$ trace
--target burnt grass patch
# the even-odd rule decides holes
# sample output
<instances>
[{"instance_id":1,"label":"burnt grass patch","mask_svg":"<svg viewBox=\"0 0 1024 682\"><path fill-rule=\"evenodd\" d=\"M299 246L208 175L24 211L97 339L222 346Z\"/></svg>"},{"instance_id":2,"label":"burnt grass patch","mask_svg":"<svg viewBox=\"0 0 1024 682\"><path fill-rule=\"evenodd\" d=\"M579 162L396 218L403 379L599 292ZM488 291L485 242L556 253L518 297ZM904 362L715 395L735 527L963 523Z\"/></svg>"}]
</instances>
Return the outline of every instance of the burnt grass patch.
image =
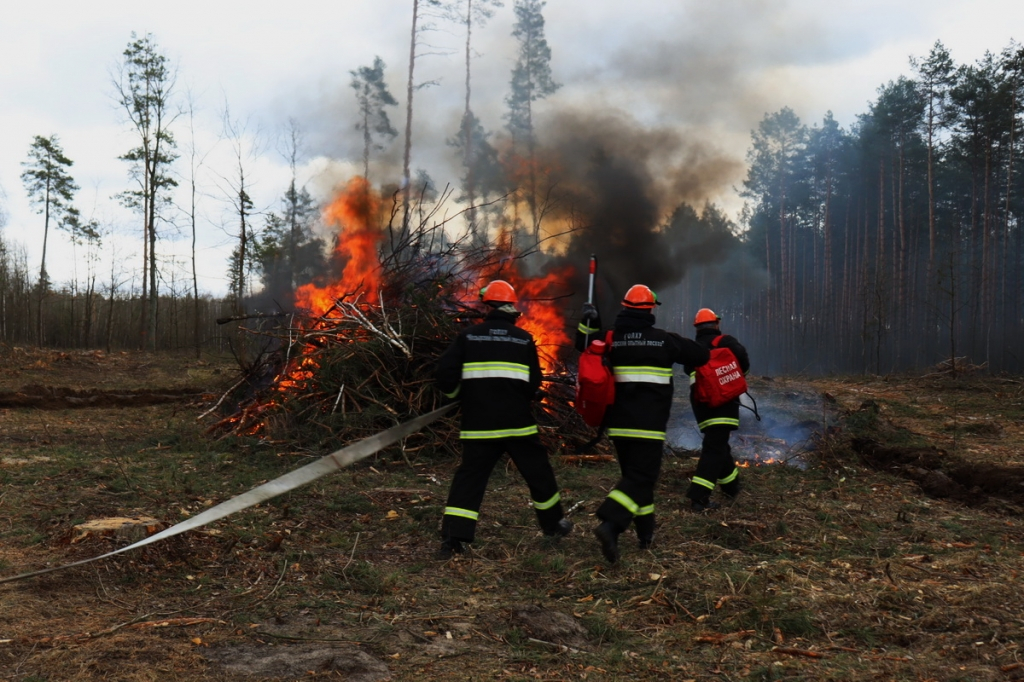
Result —
<instances>
[{"instance_id":1,"label":"burnt grass patch","mask_svg":"<svg viewBox=\"0 0 1024 682\"><path fill-rule=\"evenodd\" d=\"M783 406L770 415L777 425L821 423L801 468L776 464L743 469L744 491L735 504L704 515L690 512L683 496L696 453L680 450L667 454L657 494L658 525L653 548L641 551L631 530L621 536L622 560L609 567L592 538L593 513L617 477L617 464L558 449L550 454L576 531L557 543L543 537L535 524L524 485L510 463L498 466L484 501L477 541L464 555L437 561L437 530L455 460L451 442L404 452L397 448L202 529L111 558L0 587L0 680L292 680L316 678L364 680L1022 680L1024 533L1017 497L995 493L959 470L992 471L995 481L1022 464L1021 385L1003 377L949 383L904 377L756 380L753 389L760 404ZM120 408L0 409L0 578L87 558L124 546L130 540L115 535L79 537L75 525L102 517L140 515L173 524L310 461L319 453L254 439L210 437L197 419L209 402ZM101 385L111 391L171 386L167 376L187 376L216 400L234 381L188 359L145 356L41 358L20 354L9 386L60 385L61 372L75 371L75 386ZM970 499L929 494L907 468L938 472L974 493ZM736 447L785 451L775 432L760 436L745 416Z\"/></svg>"}]
</instances>

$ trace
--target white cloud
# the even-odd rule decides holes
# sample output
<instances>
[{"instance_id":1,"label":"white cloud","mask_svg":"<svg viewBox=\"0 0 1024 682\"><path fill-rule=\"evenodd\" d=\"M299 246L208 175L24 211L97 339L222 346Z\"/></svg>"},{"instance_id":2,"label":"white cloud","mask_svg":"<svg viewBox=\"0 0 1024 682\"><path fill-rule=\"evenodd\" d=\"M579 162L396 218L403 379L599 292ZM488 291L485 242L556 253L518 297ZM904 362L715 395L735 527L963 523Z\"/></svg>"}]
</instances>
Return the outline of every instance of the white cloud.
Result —
<instances>
[{"instance_id":1,"label":"white cloud","mask_svg":"<svg viewBox=\"0 0 1024 682\"><path fill-rule=\"evenodd\" d=\"M173 5L120 1L45 1L7 4L0 22L0 185L8 219L6 237L24 243L34 264L41 245L39 220L29 208L18 176L33 135L57 134L74 165L81 207L115 229L117 245L104 251L131 262L137 219L110 198L127 186L127 167L116 158L134 143L111 97L111 74L132 32L151 33L179 70L179 87L193 90L201 108L197 120L200 147L212 150L204 174L200 254L207 291L222 293L231 231L215 172L224 175L228 164L219 135L224 102L236 117L249 117L264 128L266 151L252 166L258 205L272 207L288 182L285 159L274 149L275 137L288 118L295 117L307 131L308 161L302 170L321 195L359 165L359 140L354 136L349 72L379 55L387 62L390 89L404 104L411 0L364 2L184 0ZM886 81L909 73L908 56L924 54L940 38L959 62L969 62L1009 44L1012 28L1024 26L1024 3L990 0L780 0L662 1L549 0L545 12L555 75L564 88L542 107L622 108L647 125L684 130L734 158L743 159L750 132L765 113L789 105L808 123L819 121L828 109L847 127ZM424 37L436 54L417 62L417 80L439 82L416 92L414 166L425 167L442 183L456 178L446 141L457 127L463 94L462 45L458 28L450 27ZM500 129L515 44L510 36L512 0L476 36L474 70L474 107L489 129ZM401 138L374 166L375 180L398 179ZM71 256L57 237L49 244L54 262ZM184 241L169 238L158 248L181 256ZM728 207L737 205L725 186L713 199ZM391 112L396 129L404 128L404 107Z\"/></svg>"}]
</instances>

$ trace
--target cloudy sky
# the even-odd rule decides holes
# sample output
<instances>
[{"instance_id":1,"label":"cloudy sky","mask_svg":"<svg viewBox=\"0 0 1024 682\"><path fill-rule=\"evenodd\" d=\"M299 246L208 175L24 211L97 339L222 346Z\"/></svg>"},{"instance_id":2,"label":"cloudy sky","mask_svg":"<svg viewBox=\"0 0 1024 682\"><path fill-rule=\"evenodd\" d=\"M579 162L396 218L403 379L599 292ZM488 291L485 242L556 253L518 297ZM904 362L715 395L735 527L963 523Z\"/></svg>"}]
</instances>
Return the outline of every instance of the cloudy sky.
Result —
<instances>
[{"instance_id":1,"label":"cloudy sky","mask_svg":"<svg viewBox=\"0 0 1024 682\"><path fill-rule=\"evenodd\" d=\"M412 0L263 1L184 0L171 4L105 0L5 2L0 14L0 206L6 242L24 250L32 273L38 273L43 221L29 205L20 176L33 135L57 135L73 166L79 209L108 231L98 267L103 282L115 271L128 280L141 260L137 219L111 198L128 187L127 166L116 158L135 144L113 97L112 75L132 33L150 33L177 70L177 91L190 94L195 107L195 143L202 156L199 252L203 291L224 294L226 263L235 230L226 198L235 149L222 132L225 113L244 133L242 146L258 210L272 210L290 178L282 133L291 119L304 136L299 179L320 199L361 167L361 141L354 128L355 105L348 72L382 57L390 90L404 104L391 112L394 127L403 130ZM734 189L742 180L750 133L765 114L789 105L807 124L819 121L830 109L845 128L866 110L880 84L910 73L909 56L925 56L936 40L944 42L958 63L969 63L1024 38L1024 2L1005 0L687 0L665 1L548 0L544 13L554 75L562 89L539 106L540 130L560 117L605 114L644 131L669 131L693 142L667 164L714 170L699 191L735 216L740 205ZM458 169L446 141L457 130L463 98L463 38L458 27L436 22L436 29L423 36L425 56L418 62L413 155L413 167L427 169L438 184L457 181ZM512 0L476 33L472 105L488 130L499 131L516 46L511 36ZM168 281L187 278L188 235L168 227L158 247ZM47 269L59 284L84 273L61 234L51 234ZM371 181L396 182L401 176L401 139L371 164ZM178 141L189 139L184 119L179 119Z\"/></svg>"}]
</instances>

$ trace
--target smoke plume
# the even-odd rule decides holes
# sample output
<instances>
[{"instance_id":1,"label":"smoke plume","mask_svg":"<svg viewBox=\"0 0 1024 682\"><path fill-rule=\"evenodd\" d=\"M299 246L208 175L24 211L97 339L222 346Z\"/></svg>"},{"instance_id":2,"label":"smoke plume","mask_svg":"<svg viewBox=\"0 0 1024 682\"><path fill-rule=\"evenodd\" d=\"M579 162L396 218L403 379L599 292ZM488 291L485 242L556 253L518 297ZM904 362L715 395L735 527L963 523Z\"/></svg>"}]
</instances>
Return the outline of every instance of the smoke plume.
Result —
<instances>
[{"instance_id":1,"label":"smoke plume","mask_svg":"<svg viewBox=\"0 0 1024 682\"><path fill-rule=\"evenodd\" d=\"M628 286L640 282L657 290L679 282L691 265L723 261L735 241L686 233L698 227L690 222L669 230L670 218L682 207L701 208L710 196L737 175L740 162L717 152L712 146L686 136L684 131L643 127L625 115L592 116L581 112L558 112L538 133L552 174L546 181L550 189L551 216L554 223L572 230L564 256L583 273L590 254L598 255L601 288L604 299L617 301ZM574 283L575 291L585 291L585 275L580 275Z\"/></svg>"}]
</instances>

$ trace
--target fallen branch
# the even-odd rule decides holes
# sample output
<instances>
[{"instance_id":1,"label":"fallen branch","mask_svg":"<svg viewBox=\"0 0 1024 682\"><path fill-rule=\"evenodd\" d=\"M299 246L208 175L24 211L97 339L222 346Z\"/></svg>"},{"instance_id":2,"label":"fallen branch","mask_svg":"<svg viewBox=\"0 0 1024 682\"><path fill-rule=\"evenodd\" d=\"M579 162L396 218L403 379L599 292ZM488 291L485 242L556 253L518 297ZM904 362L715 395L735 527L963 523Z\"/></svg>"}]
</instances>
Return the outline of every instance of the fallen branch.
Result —
<instances>
[{"instance_id":1,"label":"fallen branch","mask_svg":"<svg viewBox=\"0 0 1024 682\"><path fill-rule=\"evenodd\" d=\"M819 652L799 649L790 647L780 647L776 646L771 649L771 651L784 654L807 657L809 658L820 659L826 658L825 654Z\"/></svg>"},{"instance_id":2,"label":"fallen branch","mask_svg":"<svg viewBox=\"0 0 1024 682\"><path fill-rule=\"evenodd\" d=\"M128 626L129 628L134 629L169 627L183 627L201 624L210 623L225 624L225 622L214 618L204 617L182 617L155 621L150 621L135 623Z\"/></svg>"},{"instance_id":3,"label":"fallen branch","mask_svg":"<svg viewBox=\"0 0 1024 682\"><path fill-rule=\"evenodd\" d=\"M610 462L615 460L613 455L607 454L609 455L563 455L561 459L563 463L601 462Z\"/></svg>"},{"instance_id":4,"label":"fallen branch","mask_svg":"<svg viewBox=\"0 0 1024 682\"><path fill-rule=\"evenodd\" d=\"M584 654L591 655L591 652L586 651L551 642L546 641L533 638L528 638L529 642L543 645L557 649L562 653L579 654Z\"/></svg>"},{"instance_id":5,"label":"fallen branch","mask_svg":"<svg viewBox=\"0 0 1024 682\"><path fill-rule=\"evenodd\" d=\"M247 377L244 376L224 393L218 401L211 408L200 415L196 419L196 421L200 421L208 415L215 411L231 393L246 381Z\"/></svg>"},{"instance_id":6,"label":"fallen branch","mask_svg":"<svg viewBox=\"0 0 1024 682\"><path fill-rule=\"evenodd\" d=\"M289 315L291 313L283 312L278 312L274 313L256 313L252 314L226 317L217 318L215 322L219 325L223 325L235 321L242 321L254 319L261 319L281 317Z\"/></svg>"},{"instance_id":7,"label":"fallen branch","mask_svg":"<svg viewBox=\"0 0 1024 682\"><path fill-rule=\"evenodd\" d=\"M742 630L733 633L723 634L702 635L695 637L695 641L704 643L719 644L734 641L757 634L755 630Z\"/></svg>"}]
</instances>

